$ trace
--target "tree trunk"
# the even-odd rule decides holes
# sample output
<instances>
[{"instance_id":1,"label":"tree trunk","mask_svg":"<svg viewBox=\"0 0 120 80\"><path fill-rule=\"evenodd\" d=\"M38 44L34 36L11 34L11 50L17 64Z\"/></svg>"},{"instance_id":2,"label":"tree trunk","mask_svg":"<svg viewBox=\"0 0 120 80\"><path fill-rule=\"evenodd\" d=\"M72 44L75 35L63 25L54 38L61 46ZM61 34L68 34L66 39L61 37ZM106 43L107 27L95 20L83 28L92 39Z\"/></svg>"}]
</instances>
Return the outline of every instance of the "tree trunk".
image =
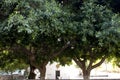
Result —
<instances>
[{"instance_id":1,"label":"tree trunk","mask_svg":"<svg viewBox=\"0 0 120 80\"><path fill-rule=\"evenodd\" d=\"M84 70L83 68L82 72L83 70L83 79L86 80L90 80L90 74L91 70Z\"/></svg>"},{"instance_id":2,"label":"tree trunk","mask_svg":"<svg viewBox=\"0 0 120 80\"><path fill-rule=\"evenodd\" d=\"M105 61L106 57L106 55L102 57L101 56L101 60L95 64L93 66L94 60L91 56L91 60L90 58L89 63L87 66L86 63L87 61L85 57L84 60L82 60L78 57L76 55L73 59L75 62L82 70L84 80L90 80L90 74L91 70L99 66Z\"/></svg>"},{"instance_id":3,"label":"tree trunk","mask_svg":"<svg viewBox=\"0 0 120 80\"><path fill-rule=\"evenodd\" d=\"M42 67L41 65L39 69L40 73L40 80L45 80L46 70L46 65L42 65Z\"/></svg>"},{"instance_id":4,"label":"tree trunk","mask_svg":"<svg viewBox=\"0 0 120 80\"><path fill-rule=\"evenodd\" d=\"M34 71L36 68L30 64L30 72L28 78L29 79L35 79L36 75L34 72Z\"/></svg>"}]
</instances>

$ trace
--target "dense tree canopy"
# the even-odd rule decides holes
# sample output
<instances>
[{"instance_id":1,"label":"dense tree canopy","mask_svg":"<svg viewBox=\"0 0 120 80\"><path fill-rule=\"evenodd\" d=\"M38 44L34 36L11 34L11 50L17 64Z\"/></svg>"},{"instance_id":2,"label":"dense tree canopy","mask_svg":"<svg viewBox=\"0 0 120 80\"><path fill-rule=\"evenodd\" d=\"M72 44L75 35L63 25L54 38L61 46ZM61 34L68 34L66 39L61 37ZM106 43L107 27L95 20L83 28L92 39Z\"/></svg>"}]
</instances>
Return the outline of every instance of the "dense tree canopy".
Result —
<instances>
[{"instance_id":1,"label":"dense tree canopy","mask_svg":"<svg viewBox=\"0 0 120 80\"><path fill-rule=\"evenodd\" d=\"M61 5L57 4L55 1L51 0L37 0L33 1L29 0L14 0L6 1L8 0L4 0L2 1L1 2L1 15L2 17L0 21L0 33L1 33L0 37L1 41L0 42L1 46L1 50L3 47L3 50L7 50L10 55L12 55L10 52L16 53L18 56L22 54L23 57L21 57L24 61L24 59L28 59L28 61L26 60L29 64L39 69L41 73L41 79L43 76L43 80L45 78L45 74L46 68L45 68L48 62L58 55L70 45L68 42L69 41L72 39L69 37L69 33L73 34L71 30L72 26L73 25L69 23L70 18L70 14L65 11L63 11ZM27 56L27 58L24 57Z\"/></svg>"},{"instance_id":2,"label":"dense tree canopy","mask_svg":"<svg viewBox=\"0 0 120 80\"><path fill-rule=\"evenodd\" d=\"M94 0L89 0L91 1L87 1L83 2L82 6L75 12L75 17L74 15L73 21L76 21L76 33L74 36L74 41L75 45L72 45L70 50L69 48L68 51L66 51L67 54L63 56L68 56L68 55L73 58L73 59L76 63L82 70L83 72L84 80L88 80L88 79L90 75L90 71L95 68L99 66L103 63L105 59L111 55L113 54L111 53L116 53L116 47L118 47L120 40L119 42L120 36L119 37L120 33L119 31L120 27L120 18L118 13L118 15L114 13L107 7L103 5L97 4L99 3L94 2Z\"/></svg>"},{"instance_id":3,"label":"dense tree canopy","mask_svg":"<svg viewBox=\"0 0 120 80\"><path fill-rule=\"evenodd\" d=\"M1 63L2 66L6 66L6 63L11 63L11 60L15 61L15 64L17 61L17 63L21 61L21 63L30 64L30 66L34 68L38 68L41 74L41 79L45 80L45 76L46 66L48 62L53 60L57 60L56 56L61 55L58 57L60 57L59 61L62 62L67 62L67 59L70 61L72 58L76 62L83 71L84 77L85 79L89 79L90 71L94 68L100 65L104 61L106 57L113 52L116 52L116 47L118 47L120 36L120 16L113 12L105 6L108 4L102 5L105 3L98 3L97 1L91 0L84 0L86 1L78 0L56 0L57 1L52 0L32 0L34 1L28 0L2 0L0 3L0 59L1 59L5 60ZM96 62L97 60L101 60L97 63ZM9 59L6 58L10 55ZM32 80L35 77L31 77ZM66 58L66 56L69 57L69 58Z\"/></svg>"}]
</instances>

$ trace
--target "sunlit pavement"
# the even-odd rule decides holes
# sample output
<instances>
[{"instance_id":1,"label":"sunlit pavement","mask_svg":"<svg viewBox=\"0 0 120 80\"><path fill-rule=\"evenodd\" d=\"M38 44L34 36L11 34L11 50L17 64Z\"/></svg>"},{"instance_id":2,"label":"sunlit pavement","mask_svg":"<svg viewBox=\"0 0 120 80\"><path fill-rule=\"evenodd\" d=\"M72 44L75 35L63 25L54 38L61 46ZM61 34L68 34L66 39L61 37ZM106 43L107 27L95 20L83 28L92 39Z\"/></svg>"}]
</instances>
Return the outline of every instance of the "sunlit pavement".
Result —
<instances>
[{"instance_id":1,"label":"sunlit pavement","mask_svg":"<svg viewBox=\"0 0 120 80\"><path fill-rule=\"evenodd\" d=\"M52 63L54 64L48 64L46 68L47 68L46 75L46 79L55 79L55 71L58 70L60 71L60 77L58 78L63 79L84 79L82 77L82 73L80 69L74 64L69 66L65 65L67 66L61 66L58 68L56 68L57 63ZM116 73L110 72L107 71L109 69L106 70L106 67L105 69L106 71L102 71L100 70L102 69L97 68L91 71L91 75L90 79L119 79L120 80L120 73ZM37 71L34 72L37 74L36 79L40 79L38 78L40 73Z\"/></svg>"}]
</instances>

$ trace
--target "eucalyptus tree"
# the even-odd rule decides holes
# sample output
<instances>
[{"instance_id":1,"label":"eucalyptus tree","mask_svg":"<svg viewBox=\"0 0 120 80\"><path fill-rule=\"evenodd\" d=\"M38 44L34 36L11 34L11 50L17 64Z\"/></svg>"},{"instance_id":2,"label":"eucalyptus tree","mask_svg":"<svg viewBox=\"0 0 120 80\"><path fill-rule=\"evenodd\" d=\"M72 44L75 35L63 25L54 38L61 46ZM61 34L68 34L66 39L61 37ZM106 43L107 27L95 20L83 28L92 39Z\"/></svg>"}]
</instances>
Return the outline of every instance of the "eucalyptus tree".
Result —
<instances>
[{"instance_id":1,"label":"eucalyptus tree","mask_svg":"<svg viewBox=\"0 0 120 80\"><path fill-rule=\"evenodd\" d=\"M72 24L69 23L69 13L66 12L68 11L64 11L62 7L53 0L33 0L35 1L27 0L2 0L0 6L1 4L1 9L2 13L0 13L1 18L2 17L0 21L0 37L1 41L0 42L4 48L8 51L10 55L14 55L9 52L11 52L16 53L18 56L22 54L23 57L19 57L22 59L29 62L30 65L34 67L39 69L41 79L45 79L46 66L48 62L65 50L71 43L72 38L66 38L67 36L69 37L68 34L71 33ZM27 57L27 58L25 57L26 55Z\"/></svg>"}]
</instances>

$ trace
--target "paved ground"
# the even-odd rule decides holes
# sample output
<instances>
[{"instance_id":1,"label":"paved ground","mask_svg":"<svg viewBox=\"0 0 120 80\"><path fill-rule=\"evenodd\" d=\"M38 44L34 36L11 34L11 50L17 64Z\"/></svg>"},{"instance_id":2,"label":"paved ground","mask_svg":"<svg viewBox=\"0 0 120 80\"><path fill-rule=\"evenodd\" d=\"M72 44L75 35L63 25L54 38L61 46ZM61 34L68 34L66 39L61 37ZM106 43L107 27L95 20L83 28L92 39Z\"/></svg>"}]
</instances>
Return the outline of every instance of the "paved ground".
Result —
<instances>
[{"instance_id":1,"label":"paved ground","mask_svg":"<svg viewBox=\"0 0 120 80\"><path fill-rule=\"evenodd\" d=\"M57 69L56 67L57 63L53 63L55 64L49 64L45 67L47 68L46 75L46 79L55 79L56 70L59 70L60 72L60 79L83 79L81 74L82 74L81 70L74 64L69 66L61 66ZM104 64L103 63L103 68L101 67L99 67L91 71L91 77L89 78L96 80L101 79L102 80L106 79L107 80L111 79L112 80L116 80L114 79L119 80L120 80L120 70L116 68L115 68L117 72L112 72L114 71L110 72L112 68L109 67ZM36 79L40 79L38 78L40 74L39 71L36 70L35 73L37 74ZM17 72L15 74L19 73L19 71L15 71Z\"/></svg>"},{"instance_id":2,"label":"paved ground","mask_svg":"<svg viewBox=\"0 0 120 80\"><path fill-rule=\"evenodd\" d=\"M58 70L60 71L60 79L82 79L82 76L80 76L81 72L79 68L74 64L70 66L61 66L57 69L56 67L57 63L55 63L51 65L48 64L47 66L46 79L55 79L55 71ZM106 67L105 67L105 69L97 68L93 70L92 69L91 76L90 78L93 79L119 79L120 80L120 73L107 72L110 71L108 70L112 68ZM39 73L37 73L38 75L39 77Z\"/></svg>"}]
</instances>

